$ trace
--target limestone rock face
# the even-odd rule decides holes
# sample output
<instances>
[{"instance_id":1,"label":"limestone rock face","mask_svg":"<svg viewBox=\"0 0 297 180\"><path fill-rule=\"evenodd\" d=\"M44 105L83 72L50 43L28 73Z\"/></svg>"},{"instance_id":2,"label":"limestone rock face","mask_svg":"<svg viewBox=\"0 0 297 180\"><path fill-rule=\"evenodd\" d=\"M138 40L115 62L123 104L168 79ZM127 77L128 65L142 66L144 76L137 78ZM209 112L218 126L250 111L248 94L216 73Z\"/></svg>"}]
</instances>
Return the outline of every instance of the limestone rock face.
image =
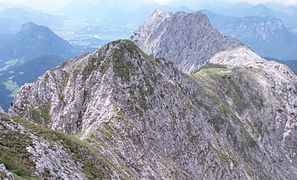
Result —
<instances>
[{"instance_id":1,"label":"limestone rock face","mask_svg":"<svg viewBox=\"0 0 297 180\"><path fill-rule=\"evenodd\" d=\"M1 151L0 161L4 163L0 165L0 179L12 180L16 176L31 178L41 177L47 179L94 179L94 174L98 177L103 177L110 178L115 177L116 173L114 169L100 159L101 154L93 154L91 149L86 142L82 143L77 139L66 135L62 133L56 132L46 129L44 129L38 125L18 118L12 118L5 115L0 115L0 153ZM4 164L10 165L8 167L15 173L13 174L7 171Z\"/></svg>"},{"instance_id":2,"label":"limestone rock face","mask_svg":"<svg viewBox=\"0 0 297 180\"><path fill-rule=\"evenodd\" d=\"M224 51L209 57L211 63L201 68L198 72L191 74L186 74L176 68L172 62L162 59L154 59L147 55L132 42L125 40L120 40L108 44L96 52L81 56L45 74L34 83L25 85L19 92L14 101L9 113L14 116L27 118L48 128L79 136L80 140L90 144L95 152L103 155L104 159L112 163L114 170L109 173L110 177L117 177L121 175L133 179L182 179L292 179L296 178L296 117L297 81L296 77L286 66L273 62L268 62L262 59L245 47L240 47ZM44 145L36 143L36 148L45 149ZM28 151L38 155L38 152L31 147ZM169 13L158 18L168 18ZM77 171L80 172L79 165Z\"/></svg>"},{"instance_id":3,"label":"limestone rock face","mask_svg":"<svg viewBox=\"0 0 297 180\"><path fill-rule=\"evenodd\" d=\"M75 163L69 150L65 149L61 143L55 142L51 142L44 138L36 136L32 131L19 124L16 123L6 117L1 115L0 127L1 131L0 135L2 145L1 147L1 151L5 157L9 162L13 163L13 158L17 159L19 158L23 160L19 162L19 166L29 166L33 176L34 175L42 176L46 174L54 178L83 178L82 165ZM19 154L14 155L12 150L14 146L16 146ZM4 157L1 157L1 162L3 159Z\"/></svg>"},{"instance_id":4,"label":"limestone rock face","mask_svg":"<svg viewBox=\"0 0 297 180\"><path fill-rule=\"evenodd\" d=\"M173 62L184 72L188 73L195 72L211 58L218 53L237 48L242 46L240 42L230 37L223 37L216 29L212 27L206 15L200 12L195 13L177 12L178 13L163 12L157 9L146 22L131 36L131 40L137 44L141 49L149 55L159 58L164 58Z\"/></svg>"}]
</instances>

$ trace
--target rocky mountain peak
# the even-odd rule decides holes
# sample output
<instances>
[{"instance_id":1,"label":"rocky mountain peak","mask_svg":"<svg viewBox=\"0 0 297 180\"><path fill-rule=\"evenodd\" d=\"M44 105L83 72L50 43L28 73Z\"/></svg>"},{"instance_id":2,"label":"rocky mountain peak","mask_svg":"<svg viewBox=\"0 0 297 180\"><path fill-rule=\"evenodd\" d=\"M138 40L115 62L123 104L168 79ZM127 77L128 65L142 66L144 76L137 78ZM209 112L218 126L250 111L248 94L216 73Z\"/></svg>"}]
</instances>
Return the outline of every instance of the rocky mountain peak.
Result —
<instances>
[{"instance_id":1,"label":"rocky mountain peak","mask_svg":"<svg viewBox=\"0 0 297 180\"><path fill-rule=\"evenodd\" d=\"M93 111L93 106L100 107L108 106L105 111L111 116L114 111L112 105L115 100L117 91L115 89L121 87L127 87L132 86L133 82L137 81L137 76L150 72L152 64L157 63L148 56L132 42L128 40L120 40L109 43L96 52L80 56L56 69L48 72L33 84L28 84L24 86L16 97L12 107L10 113L16 115L22 115L23 112L31 109L35 109L39 112L45 112L46 116L38 117L42 124L47 127L57 130L63 131L71 134L79 131L82 129L87 130L93 123L82 123L82 117L87 116L93 120L90 121L96 121L95 119L100 118L96 111ZM23 101L31 94L37 95L34 102L29 104ZM102 101L97 101L95 97L97 97L96 93L102 94ZM26 114L30 119L37 120L33 113ZM35 88L40 86L44 88Z\"/></svg>"},{"instance_id":2,"label":"rocky mountain peak","mask_svg":"<svg viewBox=\"0 0 297 180\"><path fill-rule=\"evenodd\" d=\"M222 36L216 29L212 27L206 15L200 12L194 13L178 12L174 13L164 12L157 10L152 15L130 38L145 52L151 56L164 58L173 62L183 71L187 73L194 72L207 62L211 57L220 52L233 49L242 46L240 42L229 37Z\"/></svg>"},{"instance_id":3,"label":"rocky mountain peak","mask_svg":"<svg viewBox=\"0 0 297 180\"><path fill-rule=\"evenodd\" d=\"M160 18L164 18L168 17L173 13L168 11L163 11L159 9L156 9L152 14L150 18L148 18L152 20L155 19Z\"/></svg>"}]
</instances>

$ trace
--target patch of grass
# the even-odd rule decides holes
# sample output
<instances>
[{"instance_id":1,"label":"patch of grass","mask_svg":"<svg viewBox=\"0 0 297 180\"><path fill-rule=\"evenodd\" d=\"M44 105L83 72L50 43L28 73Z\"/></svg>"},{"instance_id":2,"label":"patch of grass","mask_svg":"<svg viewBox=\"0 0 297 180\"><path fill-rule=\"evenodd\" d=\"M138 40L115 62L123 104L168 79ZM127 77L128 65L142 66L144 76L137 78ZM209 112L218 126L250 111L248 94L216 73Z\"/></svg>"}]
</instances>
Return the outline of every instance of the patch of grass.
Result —
<instances>
[{"instance_id":1,"label":"patch of grass","mask_svg":"<svg viewBox=\"0 0 297 180\"><path fill-rule=\"evenodd\" d=\"M148 105L145 97L145 94L141 93L139 99L139 104L142 109L147 110L148 109Z\"/></svg>"},{"instance_id":2,"label":"patch of grass","mask_svg":"<svg viewBox=\"0 0 297 180\"><path fill-rule=\"evenodd\" d=\"M122 50L118 49L113 49L113 55L114 59L113 64L113 68L115 75L120 77L125 80L128 81L130 80L130 76L131 72L133 69L133 64L130 62L126 60L124 60L124 54Z\"/></svg>"},{"instance_id":3,"label":"patch of grass","mask_svg":"<svg viewBox=\"0 0 297 180\"><path fill-rule=\"evenodd\" d=\"M69 74L66 72L64 72L63 76L63 80L62 84L63 82L63 86L64 88L67 84L69 80Z\"/></svg>"},{"instance_id":4,"label":"patch of grass","mask_svg":"<svg viewBox=\"0 0 297 180\"><path fill-rule=\"evenodd\" d=\"M10 60L9 60L5 62L5 66L1 68L0 67L0 72L5 72L3 71L9 70L7 69L17 64L19 61L18 59L12 59Z\"/></svg>"},{"instance_id":5,"label":"patch of grass","mask_svg":"<svg viewBox=\"0 0 297 180\"><path fill-rule=\"evenodd\" d=\"M4 84L7 90L11 92L10 96L13 97L18 93L20 87L19 87L17 83L12 80L12 77L11 77L5 81Z\"/></svg>"},{"instance_id":6,"label":"patch of grass","mask_svg":"<svg viewBox=\"0 0 297 180\"><path fill-rule=\"evenodd\" d=\"M113 131L108 122L107 123L103 123L99 128L98 130L103 137L105 139L113 144L115 143L114 139L113 138Z\"/></svg>"},{"instance_id":7,"label":"patch of grass","mask_svg":"<svg viewBox=\"0 0 297 180\"><path fill-rule=\"evenodd\" d=\"M122 110L121 110L117 112L116 117L116 118L121 119L127 121L128 121L128 118Z\"/></svg>"},{"instance_id":8,"label":"patch of grass","mask_svg":"<svg viewBox=\"0 0 297 180\"><path fill-rule=\"evenodd\" d=\"M95 69L96 71L97 66L96 68L95 62L97 61L97 57L95 61L94 57L90 57L88 60L88 62L87 66L84 67L82 71L82 74L83 72L84 76L86 76L90 75Z\"/></svg>"},{"instance_id":9,"label":"patch of grass","mask_svg":"<svg viewBox=\"0 0 297 180\"><path fill-rule=\"evenodd\" d=\"M73 78L74 76L75 80L82 71L82 68L80 67L75 67L75 69L73 71Z\"/></svg>"},{"instance_id":10,"label":"patch of grass","mask_svg":"<svg viewBox=\"0 0 297 180\"><path fill-rule=\"evenodd\" d=\"M132 41L128 40L125 40L127 41L123 41L125 42L123 43L125 48L127 49L129 53L134 53L136 50L137 52L141 49L137 48L139 47L135 45Z\"/></svg>"},{"instance_id":11,"label":"patch of grass","mask_svg":"<svg viewBox=\"0 0 297 180\"><path fill-rule=\"evenodd\" d=\"M226 113L227 111L227 109L222 107L220 109L219 107L219 112L222 113Z\"/></svg>"},{"instance_id":12,"label":"patch of grass","mask_svg":"<svg viewBox=\"0 0 297 180\"><path fill-rule=\"evenodd\" d=\"M35 167L32 166L33 162L29 159L31 154L27 152L26 148L32 145L32 141L30 137L27 135L16 132L1 130L0 133L0 163L3 163L9 171L10 171L18 176L23 177L26 179L31 177L34 172Z\"/></svg>"},{"instance_id":13,"label":"patch of grass","mask_svg":"<svg viewBox=\"0 0 297 180\"><path fill-rule=\"evenodd\" d=\"M130 79L130 73L132 69L132 64L127 62L127 63L119 65L114 66L114 71L116 75L127 81L131 80Z\"/></svg>"},{"instance_id":14,"label":"patch of grass","mask_svg":"<svg viewBox=\"0 0 297 180\"><path fill-rule=\"evenodd\" d=\"M202 68L205 69L212 69L210 68L224 69L228 67L226 65L216 64L215 64L210 63L208 64Z\"/></svg>"},{"instance_id":15,"label":"patch of grass","mask_svg":"<svg viewBox=\"0 0 297 180\"><path fill-rule=\"evenodd\" d=\"M39 124L46 126L50 121L50 111L51 105L52 104L48 103L42 106L32 110L31 115L32 115L32 119L33 121L38 123Z\"/></svg>"},{"instance_id":16,"label":"patch of grass","mask_svg":"<svg viewBox=\"0 0 297 180\"><path fill-rule=\"evenodd\" d=\"M150 61L149 59L150 64L154 66L157 65L158 65L158 63L155 59L151 59Z\"/></svg>"},{"instance_id":17,"label":"patch of grass","mask_svg":"<svg viewBox=\"0 0 297 180\"><path fill-rule=\"evenodd\" d=\"M123 50L119 49L112 49L112 54L114 59L115 58L116 61L122 61L124 58L124 54Z\"/></svg>"},{"instance_id":18,"label":"patch of grass","mask_svg":"<svg viewBox=\"0 0 297 180\"><path fill-rule=\"evenodd\" d=\"M234 72L232 70L228 69L228 67L224 65L218 64L208 64L199 71L197 72L200 73L202 72L213 77L220 77L224 79L232 79L230 78L234 77Z\"/></svg>"},{"instance_id":19,"label":"patch of grass","mask_svg":"<svg viewBox=\"0 0 297 180\"><path fill-rule=\"evenodd\" d=\"M45 138L51 141L58 141L62 143L65 148L70 150L74 159L79 162L83 164L83 168L85 175L86 173L86 178L91 179L108 179L108 174L112 174L111 170L113 166L106 157L96 151L86 142L79 140L77 137L65 134L64 133L51 130L42 127L29 121L23 120L24 119L15 118L14 121L32 130L36 134Z\"/></svg>"},{"instance_id":20,"label":"patch of grass","mask_svg":"<svg viewBox=\"0 0 297 180\"><path fill-rule=\"evenodd\" d=\"M97 61L97 57L91 56L91 58L90 56L88 60L90 63L94 63L93 64Z\"/></svg>"}]
</instances>

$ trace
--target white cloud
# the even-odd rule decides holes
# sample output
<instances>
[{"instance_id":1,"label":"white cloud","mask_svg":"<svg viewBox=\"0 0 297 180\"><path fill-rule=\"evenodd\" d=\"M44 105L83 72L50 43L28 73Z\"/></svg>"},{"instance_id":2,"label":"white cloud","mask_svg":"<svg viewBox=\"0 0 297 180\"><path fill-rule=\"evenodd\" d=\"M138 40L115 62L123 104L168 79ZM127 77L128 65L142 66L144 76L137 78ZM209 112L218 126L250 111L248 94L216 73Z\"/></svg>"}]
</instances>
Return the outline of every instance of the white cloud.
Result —
<instances>
[{"instance_id":1,"label":"white cloud","mask_svg":"<svg viewBox=\"0 0 297 180\"><path fill-rule=\"evenodd\" d=\"M74 0L0 0L0 4L16 6L26 6L42 10L53 10L62 7L72 1Z\"/></svg>"},{"instance_id":2,"label":"white cloud","mask_svg":"<svg viewBox=\"0 0 297 180\"><path fill-rule=\"evenodd\" d=\"M0 4L10 5L17 6L28 6L36 9L43 10L54 10L64 6L65 5L72 1L82 1L80 0L0 0ZM131 2L136 2L132 4L140 5L140 7L142 3L156 3L162 5L170 4L175 4L189 6L189 7L193 6L197 7L197 5L201 5L203 7L204 4L222 4L225 2L230 2L237 3L240 1L238 0L107 0L109 1L119 1L121 5L126 4L131 4ZM241 1L256 4L270 2L272 1L287 5L297 5L297 0L243 0ZM103 5L105 0L85 0L84 2L89 4L94 1L99 2L97 1L102 1ZM118 2L116 3L119 4Z\"/></svg>"},{"instance_id":3,"label":"white cloud","mask_svg":"<svg viewBox=\"0 0 297 180\"><path fill-rule=\"evenodd\" d=\"M168 4L172 2L174 0L152 0L155 2L159 4L163 4L161 5L165 4Z\"/></svg>"},{"instance_id":4,"label":"white cloud","mask_svg":"<svg viewBox=\"0 0 297 180\"><path fill-rule=\"evenodd\" d=\"M297 5L297 0L279 0L279 2L284 4L291 5Z\"/></svg>"}]
</instances>

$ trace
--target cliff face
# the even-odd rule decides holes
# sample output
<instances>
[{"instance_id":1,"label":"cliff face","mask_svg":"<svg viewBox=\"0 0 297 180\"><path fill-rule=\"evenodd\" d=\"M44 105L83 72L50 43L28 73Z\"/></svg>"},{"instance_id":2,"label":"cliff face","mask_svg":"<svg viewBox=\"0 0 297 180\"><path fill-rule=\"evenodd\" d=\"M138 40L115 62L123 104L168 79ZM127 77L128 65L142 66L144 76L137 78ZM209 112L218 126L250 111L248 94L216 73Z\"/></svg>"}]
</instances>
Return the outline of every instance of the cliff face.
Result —
<instances>
[{"instance_id":1,"label":"cliff face","mask_svg":"<svg viewBox=\"0 0 297 180\"><path fill-rule=\"evenodd\" d=\"M137 44L141 49L149 55L160 58L164 58L173 62L184 72L189 73L197 71L202 65L206 64L207 61L217 53L243 46L240 42L230 37L224 37L215 29L211 25L206 15L200 12L196 13L189 13L181 12L173 13L156 10L146 22L131 36L131 40Z\"/></svg>"},{"instance_id":2,"label":"cliff face","mask_svg":"<svg viewBox=\"0 0 297 180\"><path fill-rule=\"evenodd\" d=\"M185 74L174 67L173 63L162 59L155 59L148 56L133 43L124 39L108 44L96 52L79 57L54 70L47 72L34 83L25 85L16 97L10 110L11 115L27 118L48 128L79 136L80 141L89 143L93 147L93 151L103 155L108 162L112 162L113 168L121 171L114 171L133 179L146 178L158 178L229 179L265 179L269 178L284 179L293 179L296 175L296 135L295 124L297 103L296 98L296 76L285 66L277 63L265 61L245 47L240 47L218 53L210 58L210 63L194 74ZM108 171L111 177L113 171ZM81 172L80 168L75 172Z\"/></svg>"}]
</instances>

